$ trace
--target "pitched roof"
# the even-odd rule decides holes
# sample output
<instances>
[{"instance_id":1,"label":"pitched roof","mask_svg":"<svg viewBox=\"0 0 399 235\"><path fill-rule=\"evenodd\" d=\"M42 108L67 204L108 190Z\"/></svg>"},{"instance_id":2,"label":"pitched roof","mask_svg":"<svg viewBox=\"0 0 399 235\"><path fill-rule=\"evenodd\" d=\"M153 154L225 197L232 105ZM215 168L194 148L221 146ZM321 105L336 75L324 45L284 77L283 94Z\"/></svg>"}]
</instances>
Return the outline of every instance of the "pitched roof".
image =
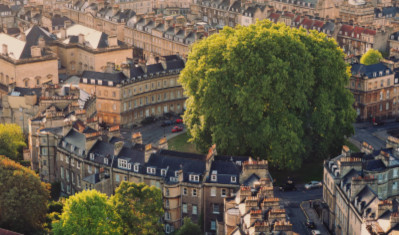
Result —
<instances>
[{"instance_id":1,"label":"pitched roof","mask_svg":"<svg viewBox=\"0 0 399 235\"><path fill-rule=\"evenodd\" d=\"M107 38L108 40L108 35L102 32L79 24L75 24L75 25L68 27L66 31L67 31L68 38L63 41L64 44L75 43L77 42L77 38L80 34L84 34L84 39L88 46L94 49L107 47L108 45ZM61 37L60 33L56 36ZM70 38L72 37L70 36L76 36L74 37ZM120 44L120 42L117 43Z\"/></svg>"},{"instance_id":2,"label":"pitched roof","mask_svg":"<svg viewBox=\"0 0 399 235\"><path fill-rule=\"evenodd\" d=\"M386 76L388 71L389 74L392 74L392 71L386 66L382 63L375 64L371 65L365 65L356 63L351 65L351 69L352 75L358 75L358 74L367 76L369 78L373 78L375 73L376 77ZM380 73L381 71L381 75Z\"/></svg>"},{"instance_id":3,"label":"pitched roof","mask_svg":"<svg viewBox=\"0 0 399 235\"><path fill-rule=\"evenodd\" d=\"M122 72L112 73L97 72L91 71L84 71L81 77L83 78L79 81L82 83L83 83L83 79L88 79L87 83L90 83L91 85L91 79L94 79L95 83L95 84L99 85L99 81L107 81L105 82L111 81L113 82L113 86L117 86L116 85L121 83L123 80L127 79L125 75ZM102 85L108 86L108 83L103 83Z\"/></svg>"}]
</instances>

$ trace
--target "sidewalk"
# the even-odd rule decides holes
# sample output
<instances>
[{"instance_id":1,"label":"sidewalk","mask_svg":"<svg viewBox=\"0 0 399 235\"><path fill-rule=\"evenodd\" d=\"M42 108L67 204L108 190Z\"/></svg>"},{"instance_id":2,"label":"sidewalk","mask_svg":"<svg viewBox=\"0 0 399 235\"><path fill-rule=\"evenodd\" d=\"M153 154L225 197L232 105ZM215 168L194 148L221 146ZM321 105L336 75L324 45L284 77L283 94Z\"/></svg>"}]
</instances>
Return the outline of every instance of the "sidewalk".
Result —
<instances>
[{"instance_id":1,"label":"sidewalk","mask_svg":"<svg viewBox=\"0 0 399 235\"><path fill-rule=\"evenodd\" d=\"M321 234L330 234L329 232L322 222L319 218L316 212L313 208L310 207L310 205L309 201L303 201L300 205L301 208L304 213L306 218L314 222L316 226L316 229L314 230L319 230Z\"/></svg>"}]
</instances>

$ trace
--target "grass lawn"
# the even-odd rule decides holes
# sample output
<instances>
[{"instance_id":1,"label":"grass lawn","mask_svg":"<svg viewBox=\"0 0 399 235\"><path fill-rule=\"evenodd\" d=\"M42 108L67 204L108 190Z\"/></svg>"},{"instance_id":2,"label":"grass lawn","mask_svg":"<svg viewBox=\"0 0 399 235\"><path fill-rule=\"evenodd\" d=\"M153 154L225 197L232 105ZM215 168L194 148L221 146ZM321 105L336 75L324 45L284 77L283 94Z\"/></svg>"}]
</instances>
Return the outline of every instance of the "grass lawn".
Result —
<instances>
[{"instance_id":1,"label":"grass lawn","mask_svg":"<svg viewBox=\"0 0 399 235\"><path fill-rule=\"evenodd\" d=\"M188 140L189 138L186 132L183 133L172 138L168 140L168 142L169 150L173 150L177 151L195 153L199 153L196 149L195 145L192 143L188 143Z\"/></svg>"},{"instance_id":2,"label":"grass lawn","mask_svg":"<svg viewBox=\"0 0 399 235\"><path fill-rule=\"evenodd\" d=\"M357 147L352 143L348 140L346 140L345 145L347 145L350 149L352 152L360 152L360 149Z\"/></svg>"}]
</instances>

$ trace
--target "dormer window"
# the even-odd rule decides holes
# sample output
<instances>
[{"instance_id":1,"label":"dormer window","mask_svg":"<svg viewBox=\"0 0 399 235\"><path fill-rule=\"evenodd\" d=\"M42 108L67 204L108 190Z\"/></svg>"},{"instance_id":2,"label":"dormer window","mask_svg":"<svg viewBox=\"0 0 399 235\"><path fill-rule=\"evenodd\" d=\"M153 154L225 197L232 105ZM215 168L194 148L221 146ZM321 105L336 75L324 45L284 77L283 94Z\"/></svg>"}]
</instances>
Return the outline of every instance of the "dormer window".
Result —
<instances>
[{"instance_id":1,"label":"dormer window","mask_svg":"<svg viewBox=\"0 0 399 235\"><path fill-rule=\"evenodd\" d=\"M166 176L166 169L161 169L161 176Z\"/></svg>"},{"instance_id":2,"label":"dormer window","mask_svg":"<svg viewBox=\"0 0 399 235\"><path fill-rule=\"evenodd\" d=\"M173 182L178 182L178 177L170 177L170 181Z\"/></svg>"},{"instance_id":3,"label":"dormer window","mask_svg":"<svg viewBox=\"0 0 399 235\"><path fill-rule=\"evenodd\" d=\"M113 81L108 81L108 86L113 86Z\"/></svg>"},{"instance_id":4,"label":"dormer window","mask_svg":"<svg viewBox=\"0 0 399 235\"><path fill-rule=\"evenodd\" d=\"M123 168L127 169L125 168L127 168L127 163L128 165L127 160L122 159L118 159L118 167Z\"/></svg>"},{"instance_id":5,"label":"dormer window","mask_svg":"<svg viewBox=\"0 0 399 235\"><path fill-rule=\"evenodd\" d=\"M390 73L388 69L387 68L386 73L388 75Z\"/></svg>"},{"instance_id":6,"label":"dormer window","mask_svg":"<svg viewBox=\"0 0 399 235\"><path fill-rule=\"evenodd\" d=\"M104 164L108 165L108 158L104 158Z\"/></svg>"},{"instance_id":7,"label":"dormer window","mask_svg":"<svg viewBox=\"0 0 399 235\"><path fill-rule=\"evenodd\" d=\"M178 177L179 173L179 171L175 171L175 177Z\"/></svg>"},{"instance_id":8,"label":"dormer window","mask_svg":"<svg viewBox=\"0 0 399 235\"><path fill-rule=\"evenodd\" d=\"M236 164L240 166L241 166L241 161L236 161Z\"/></svg>"},{"instance_id":9,"label":"dormer window","mask_svg":"<svg viewBox=\"0 0 399 235\"><path fill-rule=\"evenodd\" d=\"M94 153L90 153L90 160L94 160Z\"/></svg>"},{"instance_id":10,"label":"dormer window","mask_svg":"<svg viewBox=\"0 0 399 235\"><path fill-rule=\"evenodd\" d=\"M71 151L74 151L75 150L75 146L71 145L70 148Z\"/></svg>"},{"instance_id":11,"label":"dormer window","mask_svg":"<svg viewBox=\"0 0 399 235\"><path fill-rule=\"evenodd\" d=\"M66 148L67 143L64 141L62 141L62 147L65 148Z\"/></svg>"},{"instance_id":12,"label":"dormer window","mask_svg":"<svg viewBox=\"0 0 399 235\"><path fill-rule=\"evenodd\" d=\"M156 173L156 168L152 167L147 167L147 172L148 174L152 174L155 175Z\"/></svg>"},{"instance_id":13,"label":"dormer window","mask_svg":"<svg viewBox=\"0 0 399 235\"><path fill-rule=\"evenodd\" d=\"M383 71L380 71L379 74L379 76L382 76L383 75Z\"/></svg>"},{"instance_id":14,"label":"dormer window","mask_svg":"<svg viewBox=\"0 0 399 235\"><path fill-rule=\"evenodd\" d=\"M376 77L377 75L377 73L375 72L373 72L373 77Z\"/></svg>"},{"instance_id":15,"label":"dormer window","mask_svg":"<svg viewBox=\"0 0 399 235\"><path fill-rule=\"evenodd\" d=\"M211 181L213 182L217 182L217 175L216 174L212 174L211 177Z\"/></svg>"},{"instance_id":16,"label":"dormer window","mask_svg":"<svg viewBox=\"0 0 399 235\"><path fill-rule=\"evenodd\" d=\"M83 78L83 83L87 84L87 78ZM392 37L392 39L393 39L393 38Z\"/></svg>"},{"instance_id":17,"label":"dormer window","mask_svg":"<svg viewBox=\"0 0 399 235\"><path fill-rule=\"evenodd\" d=\"M134 172L138 172L139 170L139 164L135 164L134 167Z\"/></svg>"},{"instance_id":18,"label":"dormer window","mask_svg":"<svg viewBox=\"0 0 399 235\"><path fill-rule=\"evenodd\" d=\"M93 84L95 84L95 79L90 79L90 83Z\"/></svg>"},{"instance_id":19,"label":"dormer window","mask_svg":"<svg viewBox=\"0 0 399 235\"><path fill-rule=\"evenodd\" d=\"M128 163L128 169L131 170L131 165L132 164Z\"/></svg>"},{"instance_id":20,"label":"dormer window","mask_svg":"<svg viewBox=\"0 0 399 235\"><path fill-rule=\"evenodd\" d=\"M231 176L231 183L236 183L237 181L237 180L236 176Z\"/></svg>"},{"instance_id":21,"label":"dormer window","mask_svg":"<svg viewBox=\"0 0 399 235\"><path fill-rule=\"evenodd\" d=\"M98 80L98 85L102 85L102 80Z\"/></svg>"},{"instance_id":22,"label":"dormer window","mask_svg":"<svg viewBox=\"0 0 399 235\"><path fill-rule=\"evenodd\" d=\"M189 177L189 180L193 182L199 182L199 175L192 175L192 173Z\"/></svg>"}]
</instances>

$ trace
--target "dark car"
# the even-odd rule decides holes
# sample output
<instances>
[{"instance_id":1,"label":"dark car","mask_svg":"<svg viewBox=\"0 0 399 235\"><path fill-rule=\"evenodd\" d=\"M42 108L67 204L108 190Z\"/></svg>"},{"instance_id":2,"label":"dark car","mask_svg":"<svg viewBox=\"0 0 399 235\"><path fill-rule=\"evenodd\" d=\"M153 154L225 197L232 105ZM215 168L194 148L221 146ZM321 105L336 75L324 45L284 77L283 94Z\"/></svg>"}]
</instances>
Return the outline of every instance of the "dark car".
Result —
<instances>
[{"instance_id":1,"label":"dark car","mask_svg":"<svg viewBox=\"0 0 399 235\"><path fill-rule=\"evenodd\" d=\"M376 120L378 121L374 121L373 124L375 126L381 126L385 124L385 122L380 120Z\"/></svg>"},{"instance_id":2,"label":"dark car","mask_svg":"<svg viewBox=\"0 0 399 235\"><path fill-rule=\"evenodd\" d=\"M295 191L297 190L294 184L286 184L284 185L279 187L279 190L282 191Z\"/></svg>"},{"instance_id":3,"label":"dark car","mask_svg":"<svg viewBox=\"0 0 399 235\"><path fill-rule=\"evenodd\" d=\"M170 120L166 120L162 122L161 126L164 127L172 125L174 123Z\"/></svg>"},{"instance_id":4,"label":"dark car","mask_svg":"<svg viewBox=\"0 0 399 235\"><path fill-rule=\"evenodd\" d=\"M308 219L305 223L305 226L308 228L312 229L316 228L315 223L313 221L309 220Z\"/></svg>"}]
</instances>

